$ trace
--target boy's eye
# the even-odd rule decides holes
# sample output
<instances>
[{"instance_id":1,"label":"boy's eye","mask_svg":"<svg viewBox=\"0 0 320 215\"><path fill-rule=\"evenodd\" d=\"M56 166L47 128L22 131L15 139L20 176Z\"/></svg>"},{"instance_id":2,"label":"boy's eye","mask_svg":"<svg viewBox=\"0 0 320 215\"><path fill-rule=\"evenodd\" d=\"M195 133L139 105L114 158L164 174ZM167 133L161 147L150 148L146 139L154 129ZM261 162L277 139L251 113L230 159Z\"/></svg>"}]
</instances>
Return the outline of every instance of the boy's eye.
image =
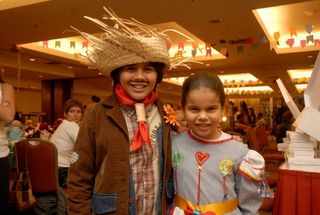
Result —
<instances>
[{"instance_id":1,"label":"boy's eye","mask_svg":"<svg viewBox=\"0 0 320 215\"><path fill-rule=\"evenodd\" d=\"M147 72L152 72L156 70L151 66L147 66L149 67L146 67L143 69Z\"/></svg>"},{"instance_id":2,"label":"boy's eye","mask_svg":"<svg viewBox=\"0 0 320 215\"><path fill-rule=\"evenodd\" d=\"M136 67L132 66L128 66L127 68L126 66L124 70L127 71L132 71L136 70Z\"/></svg>"}]
</instances>

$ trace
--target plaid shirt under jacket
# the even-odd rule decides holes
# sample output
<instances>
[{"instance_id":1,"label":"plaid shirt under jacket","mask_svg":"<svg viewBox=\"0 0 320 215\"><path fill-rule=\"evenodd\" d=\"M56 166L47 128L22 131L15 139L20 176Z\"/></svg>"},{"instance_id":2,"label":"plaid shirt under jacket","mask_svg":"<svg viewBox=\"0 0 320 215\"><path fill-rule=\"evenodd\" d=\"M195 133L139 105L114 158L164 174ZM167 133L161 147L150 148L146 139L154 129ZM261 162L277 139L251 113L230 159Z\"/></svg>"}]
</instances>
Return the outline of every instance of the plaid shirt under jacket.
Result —
<instances>
[{"instance_id":1,"label":"plaid shirt under jacket","mask_svg":"<svg viewBox=\"0 0 320 215\"><path fill-rule=\"evenodd\" d=\"M143 143L141 148L134 151L130 148L130 166L134 182L135 193L136 213L138 215L148 214L152 215L156 215L156 199L157 193L159 189L158 174L158 142L151 141L153 150L145 143ZM134 107L125 106L121 106L121 109L127 124L129 138L130 144L132 140L135 132L138 128L138 125ZM155 111L154 108L158 109L155 104L151 104L146 107L146 111L147 121L152 111ZM151 132L148 125L149 137Z\"/></svg>"}]
</instances>

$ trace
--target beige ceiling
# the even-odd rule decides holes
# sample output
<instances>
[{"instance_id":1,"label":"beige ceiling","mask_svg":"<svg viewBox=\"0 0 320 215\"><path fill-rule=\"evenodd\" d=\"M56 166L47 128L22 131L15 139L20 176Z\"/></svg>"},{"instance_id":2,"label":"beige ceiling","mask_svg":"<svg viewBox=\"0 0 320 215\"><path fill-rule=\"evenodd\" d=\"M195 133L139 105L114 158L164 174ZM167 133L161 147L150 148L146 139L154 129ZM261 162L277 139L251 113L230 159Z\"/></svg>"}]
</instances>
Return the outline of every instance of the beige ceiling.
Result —
<instances>
[{"instance_id":1,"label":"beige ceiling","mask_svg":"<svg viewBox=\"0 0 320 215\"><path fill-rule=\"evenodd\" d=\"M120 16L128 18L132 17L147 24L156 24L170 22L176 22L200 39L211 44L213 48L218 49L227 48L229 55L227 59L209 61L202 65L192 65L192 71L182 67L169 72L168 77L186 76L194 72L206 70L218 74L241 73L251 73L275 90L279 90L274 79L281 78L287 86L288 90L293 94L297 93L286 71L292 69L310 68L314 63L318 51L313 51L285 54L276 54L275 50L270 50L270 43L261 43L260 38L264 33L253 13L253 9L303 2L298 0L232 0L226 1L204 0L163 0L159 1L149 0L52 0L3 10L0 3L1 32L0 37L0 68L5 70L5 76L16 77L20 66L21 78L27 77L47 79L73 77L77 79L87 79L103 86L105 79L98 75L97 71L89 70L79 62L24 49L18 51L15 45L38 41L75 36L70 30L70 25L96 34L97 28L83 18L84 15L100 18L104 11L103 6L110 7ZM293 7L292 11L289 11L290 25L294 24L298 28L305 26L308 18L301 19L305 11L305 7ZM313 1L314 16L308 19L316 18L315 28L320 28L319 16L320 10L320 1ZM167 88L172 92L172 85L162 84L160 91L168 94ZM252 38L253 42L259 45L256 51L246 42L248 38ZM244 53L238 53L237 46L244 46ZM213 19L220 19L221 23L212 23ZM28 58L36 58L36 62L31 62ZM1 0L5 2L10 0Z\"/></svg>"}]
</instances>

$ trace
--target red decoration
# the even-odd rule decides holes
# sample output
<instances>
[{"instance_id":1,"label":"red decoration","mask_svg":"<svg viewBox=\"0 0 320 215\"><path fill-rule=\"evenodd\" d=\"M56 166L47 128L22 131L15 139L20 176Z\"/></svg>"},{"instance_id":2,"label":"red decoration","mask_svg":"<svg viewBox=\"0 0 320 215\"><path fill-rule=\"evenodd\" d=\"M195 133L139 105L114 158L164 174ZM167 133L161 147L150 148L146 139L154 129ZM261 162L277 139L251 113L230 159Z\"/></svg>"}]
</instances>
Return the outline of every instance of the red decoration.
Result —
<instances>
[{"instance_id":1,"label":"red decoration","mask_svg":"<svg viewBox=\"0 0 320 215\"><path fill-rule=\"evenodd\" d=\"M300 40L300 45L303 49L306 45L306 40Z\"/></svg>"},{"instance_id":2,"label":"red decoration","mask_svg":"<svg viewBox=\"0 0 320 215\"><path fill-rule=\"evenodd\" d=\"M291 39L287 39L286 44L289 45L289 46L291 49L294 43L294 38L289 38Z\"/></svg>"},{"instance_id":3,"label":"red decoration","mask_svg":"<svg viewBox=\"0 0 320 215\"><path fill-rule=\"evenodd\" d=\"M196 159L199 166L203 166L202 165L206 160L208 160L209 156L209 153L200 152L196 152Z\"/></svg>"}]
</instances>

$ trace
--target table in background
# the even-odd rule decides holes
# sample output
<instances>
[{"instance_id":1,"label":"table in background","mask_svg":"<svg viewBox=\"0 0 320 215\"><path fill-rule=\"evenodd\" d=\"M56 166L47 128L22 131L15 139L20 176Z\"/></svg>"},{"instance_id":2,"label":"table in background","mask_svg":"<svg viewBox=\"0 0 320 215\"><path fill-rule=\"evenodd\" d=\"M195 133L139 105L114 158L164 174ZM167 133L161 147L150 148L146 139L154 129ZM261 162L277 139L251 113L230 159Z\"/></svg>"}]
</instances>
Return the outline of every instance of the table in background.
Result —
<instances>
[{"instance_id":1,"label":"table in background","mask_svg":"<svg viewBox=\"0 0 320 215\"><path fill-rule=\"evenodd\" d=\"M307 172L303 171L289 170L286 162L280 166L279 173L279 178L276 191L273 208L273 215L320 215L320 173L314 172Z\"/></svg>"}]
</instances>

